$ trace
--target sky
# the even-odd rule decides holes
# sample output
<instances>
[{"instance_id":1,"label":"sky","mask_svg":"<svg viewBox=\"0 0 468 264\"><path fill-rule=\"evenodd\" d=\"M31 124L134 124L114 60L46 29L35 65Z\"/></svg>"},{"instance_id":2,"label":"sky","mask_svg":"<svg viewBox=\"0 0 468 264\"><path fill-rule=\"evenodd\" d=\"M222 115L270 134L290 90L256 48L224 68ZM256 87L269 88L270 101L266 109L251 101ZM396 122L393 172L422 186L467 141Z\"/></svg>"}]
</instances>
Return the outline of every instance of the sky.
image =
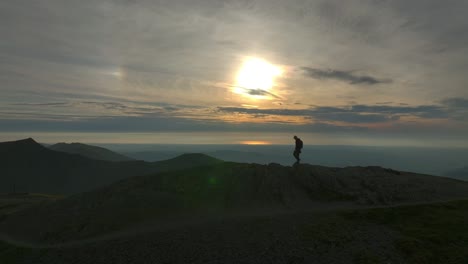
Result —
<instances>
[{"instance_id":1,"label":"sky","mask_svg":"<svg viewBox=\"0 0 468 264\"><path fill-rule=\"evenodd\" d=\"M441 0L349 0L345 1L323 0L184 0L157 1L141 0L90 0L74 1L52 0L5 0L0 2L0 141L31 137L46 142L73 141L111 143L132 143L231 144L256 141L275 144L292 144L292 135L297 135L312 144L369 145L468 146L468 1Z\"/></svg>"}]
</instances>

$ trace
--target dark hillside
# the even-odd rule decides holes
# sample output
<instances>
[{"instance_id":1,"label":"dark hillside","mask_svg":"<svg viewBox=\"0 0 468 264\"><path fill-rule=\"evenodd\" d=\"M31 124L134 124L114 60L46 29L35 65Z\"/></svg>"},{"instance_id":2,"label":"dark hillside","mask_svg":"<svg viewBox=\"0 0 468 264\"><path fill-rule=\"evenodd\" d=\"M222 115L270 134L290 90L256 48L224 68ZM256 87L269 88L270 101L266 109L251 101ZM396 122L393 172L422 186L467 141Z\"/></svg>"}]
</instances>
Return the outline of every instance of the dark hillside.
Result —
<instances>
[{"instance_id":1,"label":"dark hillside","mask_svg":"<svg viewBox=\"0 0 468 264\"><path fill-rule=\"evenodd\" d=\"M151 163L140 161L112 162L87 158L80 155L54 151L46 148L29 138L24 140L0 143L0 192L33 192L67 194L87 191L116 181L127 177L147 174L174 169L179 169L208 164L219 161L201 154L192 154L193 156L180 157L172 160Z\"/></svg>"},{"instance_id":2,"label":"dark hillside","mask_svg":"<svg viewBox=\"0 0 468 264\"><path fill-rule=\"evenodd\" d=\"M340 206L352 208L431 202L464 198L468 198L468 182L439 177L395 171L378 167L364 167L330 168L305 164L292 167L286 167L276 164L262 165L254 164L218 163L218 164L125 179L103 188L77 195L49 204L9 216L1 225L2 232L10 232L18 236L38 241L56 242L91 237L123 229L146 221L169 222L173 219L188 219L192 215L264 210L326 210ZM35 222L28 221L34 216Z\"/></svg>"}]
</instances>

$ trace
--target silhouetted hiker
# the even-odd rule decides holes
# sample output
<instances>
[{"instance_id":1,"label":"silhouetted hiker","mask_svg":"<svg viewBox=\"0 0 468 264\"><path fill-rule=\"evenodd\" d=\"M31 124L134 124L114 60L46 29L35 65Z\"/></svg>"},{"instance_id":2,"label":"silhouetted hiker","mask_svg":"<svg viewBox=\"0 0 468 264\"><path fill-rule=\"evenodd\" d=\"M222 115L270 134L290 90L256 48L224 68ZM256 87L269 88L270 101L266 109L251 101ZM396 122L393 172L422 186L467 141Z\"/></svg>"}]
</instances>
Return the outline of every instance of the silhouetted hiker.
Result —
<instances>
[{"instance_id":1,"label":"silhouetted hiker","mask_svg":"<svg viewBox=\"0 0 468 264\"><path fill-rule=\"evenodd\" d=\"M298 164L299 161L300 163L300 158L299 156L303 147L303 143L301 139L296 136L292 137L295 139L295 149L293 153L293 155L296 159Z\"/></svg>"}]
</instances>

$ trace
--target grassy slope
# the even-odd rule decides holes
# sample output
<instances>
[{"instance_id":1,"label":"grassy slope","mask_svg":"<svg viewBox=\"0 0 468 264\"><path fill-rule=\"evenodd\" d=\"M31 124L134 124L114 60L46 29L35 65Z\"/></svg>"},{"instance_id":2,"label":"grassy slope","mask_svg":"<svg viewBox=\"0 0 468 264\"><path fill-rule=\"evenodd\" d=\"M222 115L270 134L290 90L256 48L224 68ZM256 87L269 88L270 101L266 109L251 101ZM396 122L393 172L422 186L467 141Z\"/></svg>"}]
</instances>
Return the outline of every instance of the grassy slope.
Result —
<instances>
[{"instance_id":1,"label":"grassy slope","mask_svg":"<svg viewBox=\"0 0 468 264\"><path fill-rule=\"evenodd\" d=\"M391 238L390 242L395 248L397 253L403 256L408 263L468 263L468 253L466 249L468 244L468 200L421 205L348 211L334 214L324 215L322 220L317 223L303 226L302 239L305 248L309 248L315 245L314 254L333 254L333 248L338 255L343 250L352 249L352 263L387 263L388 259L384 254L392 254L396 252L377 252L388 250L388 248L382 248L382 238L378 238L378 233L383 232L384 239ZM46 249L33 249L15 246L0 241L0 263L23 263L28 259L34 259L48 253ZM370 237L362 237L367 232L374 233L363 247L354 246ZM209 182L215 185L223 183L210 180L210 174L200 173ZM173 188L185 188L190 186L177 186ZM178 177L184 177L183 173ZM186 191L192 191L188 187Z\"/></svg>"},{"instance_id":2,"label":"grassy slope","mask_svg":"<svg viewBox=\"0 0 468 264\"><path fill-rule=\"evenodd\" d=\"M399 232L404 236L396 241L396 245L404 254L410 263L468 263L468 250L466 250L468 245L468 200L445 203L427 205L409 206L394 208L375 209L362 211L358 211L345 215L345 216L353 221L362 222L371 222L387 226Z\"/></svg>"},{"instance_id":3,"label":"grassy slope","mask_svg":"<svg viewBox=\"0 0 468 264\"><path fill-rule=\"evenodd\" d=\"M36 250L20 247L14 246L0 241L0 263L5 263L12 264L19 263L26 257Z\"/></svg>"},{"instance_id":4,"label":"grassy slope","mask_svg":"<svg viewBox=\"0 0 468 264\"><path fill-rule=\"evenodd\" d=\"M400 234L394 237L394 245L408 263L468 263L468 253L466 249L468 245L468 200L443 203L363 210L342 213L326 218L319 223L304 228L303 237L304 244L309 244L313 241L319 241L323 244L333 247L344 248L348 247L360 239L358 229L364 226L371 225L382 226ZM386 259L383 258L372 249L354 251L353 263L386 263Z\"/></svg>"},{"instance_id":5,"label":"grassy slope","mask_svg":"<svg viewBox=\"0 0 468 264\"><path fill-rule=\"evenodd\" d=\"M23 193L19 194L0 194L0 220L6 215L19 211L44 203L57 200L63 198L63 196L38 193Z\"/></svg>"},{"instance_id":6,"label":"grassy slope","mask_svg":"<svg viewBox=\"0 0 468 264\"><path fill-rule=\"evenodd\" d=\"M378 247L382 244L371 239L365 243L368 248L353 247L353 245L370 238L362 238L363 232L371 231L374 235L383 231L385 239L389 238L399 254L409 263L468 263L468 252L466 248L468 244L468 200L443 203L385 208L349 211L325 216L318 223L302 226L302 237L304 248L311 248L314 244L313 254L332 254L334 248L338 253L351 247L353 251L352 263L385 263L390 259L385 257L385 253L376 251L385 250ZM47 253L45 249L29 249L10 245L0 242L0 263L18 263L25 259L34 258ZM387 236L393 232L398 235ZM367 227L378 227L373 229Z\"/></svg>"}]
</instances>

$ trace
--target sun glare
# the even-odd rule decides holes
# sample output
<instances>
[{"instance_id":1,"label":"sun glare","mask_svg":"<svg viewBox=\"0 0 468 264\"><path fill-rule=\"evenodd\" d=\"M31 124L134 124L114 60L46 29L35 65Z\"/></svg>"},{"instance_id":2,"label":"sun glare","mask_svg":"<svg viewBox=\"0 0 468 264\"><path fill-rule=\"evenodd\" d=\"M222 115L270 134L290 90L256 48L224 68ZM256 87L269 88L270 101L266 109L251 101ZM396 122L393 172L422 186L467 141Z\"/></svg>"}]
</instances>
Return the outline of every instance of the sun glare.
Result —
<instances>
[{"instance_id":1,"label":"sun glare","mask_svg":"<svg viewBox=\"0 0 468 264\"><path fill-rule=\"evenodd\" d=\"M274 85L274 81L276 77L281 75L282 71L279 67L272 64L262 59L256 58L247 58L244 62L237 76L234 92L251 97L258 98L267 98L272 93L269 92Z\"/></svg>"}]
</instances>

